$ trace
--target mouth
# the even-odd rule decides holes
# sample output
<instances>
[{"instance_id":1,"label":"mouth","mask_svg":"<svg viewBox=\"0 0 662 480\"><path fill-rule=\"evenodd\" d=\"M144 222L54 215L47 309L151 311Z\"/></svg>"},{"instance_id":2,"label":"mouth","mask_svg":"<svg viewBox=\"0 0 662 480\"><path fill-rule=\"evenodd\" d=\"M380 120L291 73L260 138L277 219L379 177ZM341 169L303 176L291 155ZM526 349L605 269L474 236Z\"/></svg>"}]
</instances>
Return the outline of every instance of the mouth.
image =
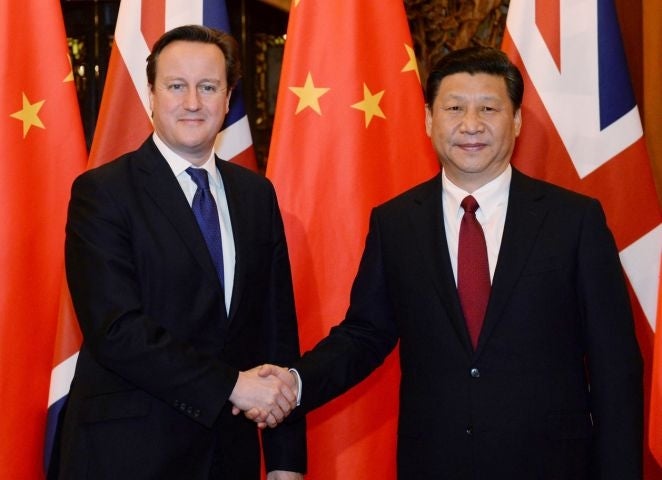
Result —
<instances>
[{"instance_id":1,"label":"mouth","mask_svg":"<svg viewBox=\"0 0 662 480\"><path fill-rule=\"evenodd\" d=\"M181 118L178 120L180 123L187 124L199 124L204 122L204 119L198 118Z\"/></svg>"},{"instance_id":2,"label":"mouth","mask_svg":"<svg viewBox=\"0 0 662 480\"><path fill-rule=\"evenodd\" d=\"M466 151L471 152L479 151L487 146L485 143L462 143L460 144L456 144L457 147L461 149Z\"/></svg>"}]
</instances>

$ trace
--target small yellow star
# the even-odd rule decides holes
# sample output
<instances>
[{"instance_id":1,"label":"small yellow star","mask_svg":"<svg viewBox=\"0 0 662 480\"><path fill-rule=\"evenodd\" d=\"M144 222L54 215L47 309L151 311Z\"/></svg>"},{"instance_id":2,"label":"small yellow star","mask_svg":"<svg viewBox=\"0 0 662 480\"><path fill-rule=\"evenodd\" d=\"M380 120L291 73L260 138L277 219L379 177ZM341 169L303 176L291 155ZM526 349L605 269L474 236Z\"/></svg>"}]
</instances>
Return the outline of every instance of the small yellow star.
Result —
<instances>
[{"instance_id":1,"label":"small yellow star","mask_svg":"<svg viewBox=\"0 0 662 480\"><path fill-rule=\"evenodd\" d=\"M312 78L311 73L309 72L303 87L288 87L292 92L300 98L295 113L296 115L304 109L308 107L310 108L320 115L321 115L321 110L319 102L319 98L328 92L331 89L327 88L315 87Z\"/></svg>"},{"instance_id":2,"label":"small yellow star","mask_svg":"<svg viewBox=\"0 0 662 480\"><path fill-rule=\"evenodd\" d=\"M401 71L402 73L410 71L415 71L415 72L420 84L420 76L417 61L414 50L409 45L405 44L405 47L409 60L406 64Z\"/></svg>"},{"instance_id":3,"label":"small yellow star","mask_svg":"<svg viewBox=\"0 0 662 480\"><path fill-rule=\"evenodd\" d=\"M70 65L70 69L67 75L64 79L63 82L65 83L74 81L74 77L73 70L72 60L70 55L67 55L68 60Z\"/></svg>"},{"instance_id":4,"label":"small yellow star","mask_svg":"<svg viewBox=\"0 0 662 480\"><path fill-rule=\"evenodd\" d=\"M351 105L351 107L365 112L365 126L368 127L373 117L377 116L385 119L386 117L380 107L379 103L385 91L383 90L373 95L364 83L364 98L361 102Z\"/></svg>"},{"instance_id":5,"label":"small yellow star","mask_svg":"<svg viewBox=\"0 0 662 480\"><path fill-rule=\"evenodd\" d=\"M23 138L25 138L30 128L34 126L41 128L45 128L42 122L38 116L39 111L45 102L44 100L31 104L25 94L23 92L22 99L22 109L10 115L11 117L23 121Z\"/></svg>"}]
</instances>

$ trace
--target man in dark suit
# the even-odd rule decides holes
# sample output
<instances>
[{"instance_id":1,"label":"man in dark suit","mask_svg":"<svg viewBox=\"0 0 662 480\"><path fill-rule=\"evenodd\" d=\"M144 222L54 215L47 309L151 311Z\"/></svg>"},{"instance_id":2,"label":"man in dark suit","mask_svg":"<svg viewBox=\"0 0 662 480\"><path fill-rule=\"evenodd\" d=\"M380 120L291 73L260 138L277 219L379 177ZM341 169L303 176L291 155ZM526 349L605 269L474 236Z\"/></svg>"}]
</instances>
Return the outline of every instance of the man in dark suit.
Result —
<instances>
[{"instance_id":1,"label":"man in dark suit","mask_svg":"<svg viewBox=\"0 0 662 480\"><path fill-rule=\"evenodd\" d=\"M247 480L260 478L260 452L257 426L242 416L233 415L233 409L257 408L273 427L295 406L296 395L277 377L262 378L248 367L265 362L291 363L300 356L289 261L282 222L272 185L262 176L218 159L213 152L214 141L228 110L230 95L240 75L237 44L228 34L199 26L184 26L167 32L156 42L147 64L154 132L139 149L80 176L73 185L67 225L66 250L67 279L84 339L80 352L60 436L58 469L51 476L63 479L200 479ZM262 440L269 479L301 479L306 467L305 422L298 421L263 432Z\"/></svg>"},{"instance_id":2,"label":"man in dark suit","mask_svg":"<svg viewBox=\"0 0 662 480\"><path fill-rule=\"evenodd\" d=\"M346 319L294 366L294 376L274 366L263 367L262 374L277 373L292 384L299 373L301 404L294 416L313 409L350 388L379 366L399 340L401 371L397 472L400 479L490 480L637 480L642 476L642 363L634 332L628 296L615 244L598 201L525 176L510 166L511 154L520 131L523 82L519 71L501 51L488 48L471 48L450 53L431 70L426 87L426 128L443 167L439 175L373 210L365 248L353 287ZM249 411L246 415L259 421L260 417Z\"/></svg>"}]
</instances>

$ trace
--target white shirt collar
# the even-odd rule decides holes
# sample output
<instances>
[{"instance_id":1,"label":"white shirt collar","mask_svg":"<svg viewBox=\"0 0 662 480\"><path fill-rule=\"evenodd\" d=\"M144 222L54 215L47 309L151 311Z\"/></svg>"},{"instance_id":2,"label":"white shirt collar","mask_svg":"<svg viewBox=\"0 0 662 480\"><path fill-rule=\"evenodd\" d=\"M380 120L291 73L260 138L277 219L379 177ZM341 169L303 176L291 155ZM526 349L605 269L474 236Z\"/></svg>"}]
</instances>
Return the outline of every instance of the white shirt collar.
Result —
<instances>
[{"instance_id":1,"label":"white shirt collar","mask_svg":"<svg viewBox=\"0 0 662 480\"><path fill-rule=\"evenodd\" d=\"M445 199L448 203L449 211L461 216L464 212L460 205L462 200L468 195L472 195L476 200L480 207L477 213L477 217L489 218L508 201L510 183L512 176L512 168L509 163L506 168L501 174L491 181L471 193L467 192L453 183L446 175L446 171L442 169L442 186L445 193Z\"/></svg>"},{"instance_id":2,"label":"white shirt collar","mask_svg":"<svg viewBox=\"0 0 662 480\"><path fill-rule=\"evenodd\" d=\"M212 148L209 157L202 166L198 166L194 165L190 162L179 155L175 152L164 142L160 138L156 132L154 132L152 137L157 148L164 157L176 177L184 173L186 169L192 166L195 168L202 168L207 170L210 182L214 186L218 187L221 183L220 174L216 167L215 154Z\"/></svg>"}]
</instances>

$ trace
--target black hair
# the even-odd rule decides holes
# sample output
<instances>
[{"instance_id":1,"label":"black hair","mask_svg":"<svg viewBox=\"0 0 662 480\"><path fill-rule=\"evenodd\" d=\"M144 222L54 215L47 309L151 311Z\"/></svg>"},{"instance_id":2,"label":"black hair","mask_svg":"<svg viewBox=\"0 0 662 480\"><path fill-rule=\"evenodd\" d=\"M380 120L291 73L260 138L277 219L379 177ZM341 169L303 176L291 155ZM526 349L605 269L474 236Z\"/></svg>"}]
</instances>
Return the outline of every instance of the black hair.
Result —
<instances>
[{"instance_id":1,"label":"black hair","mask_svg":"<svg viewBox=\"0 0 662 480\"><path fill-rule=\"evenodd\" d=\"M427 79L425 91L426 104L431 107L437 95L442 78L457 73L467 73L472 74L483 73L502 77L505 81L508 94L515 112L521 107L524 88L523 78L518 68L513 64L505 53L495 48L489 47L469 47L451 52L440 59L432 68Z\"/></svg>"}]
</instances>

